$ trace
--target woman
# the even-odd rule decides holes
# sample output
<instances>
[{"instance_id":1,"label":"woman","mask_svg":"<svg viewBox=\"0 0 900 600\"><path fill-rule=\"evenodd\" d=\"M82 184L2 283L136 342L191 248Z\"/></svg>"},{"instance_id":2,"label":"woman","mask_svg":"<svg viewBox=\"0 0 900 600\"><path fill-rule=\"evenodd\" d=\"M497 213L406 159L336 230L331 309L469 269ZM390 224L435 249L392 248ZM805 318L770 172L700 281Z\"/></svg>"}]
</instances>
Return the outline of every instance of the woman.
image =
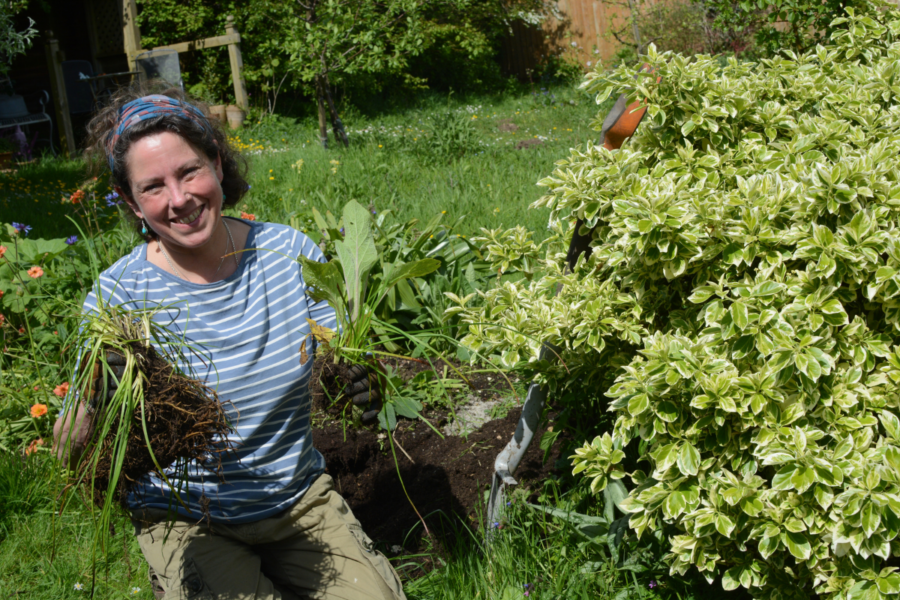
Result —
<instances>
[{"instance_id":1,"label":"woman","mask_svg":"<svg viewBox=\"0 0 900 600\"><path fill-rule=\"evenodd\" d=\"M334 326L334 310L325 303L313 304L307 297L299 264L289 258L301 254L320 261L326 260L315 243L287 226L222 217L223 207L237 204L248 189L239 156L230 148L223 130L200 109L171 90L162 95L123 94L91 121L91 153L105 158L115 190L127 203L146 242L103 272L85 302L85 311L96 310L99 294L113 305L164 306L156 320L186 340L193 352L185 352L179 367L216 389L236 430L231 440L235 453L224 457L222 474L192 462L187 481L187 510L179 506L173 532L164 534L171 491L158 477L147 477L129 499L139 544L148 561L158 598L404 598L398 576L368 538L324 471L324 458L312 447L308 385L313 363L299 365L299 350L309 332L307 317L325 326ZM70 422L58 422L55 439L83 441L90 428L90 407L81 406L73 429ZM354 386L355 402L368 402L368 375L360 368ZM255 247L278 252L256 252Z\"/></svg>"}]
</instances>

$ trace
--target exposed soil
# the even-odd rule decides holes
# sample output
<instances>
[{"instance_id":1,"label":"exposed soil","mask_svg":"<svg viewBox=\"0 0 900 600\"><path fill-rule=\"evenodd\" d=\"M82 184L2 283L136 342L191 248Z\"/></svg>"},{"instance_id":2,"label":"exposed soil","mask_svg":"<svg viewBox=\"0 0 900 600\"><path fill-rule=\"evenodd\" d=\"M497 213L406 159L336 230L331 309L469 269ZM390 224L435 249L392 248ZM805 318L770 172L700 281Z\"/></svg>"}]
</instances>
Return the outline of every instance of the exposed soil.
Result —
<instances>
[{"instance_id":1,"label":"exposed soil","mask_svg":"<svg viewBox=\"0 0 900 600\"><path fill-rule=\"evenodd\" d=\"M163 469L180 460L218 461L227 448L221 444L213 444L212 439L224 437L229 430L226 415L213 390L176 372L153 348L134 343L132 349L136 356L139 367L147 378L144 395L147 433L156 460ZM115 489L114 500L123 503L133 484L148 473L157 470L144 438L141 412L137 409L131 420L121 476ZM92 475L94 480L92 492L93 500L102 507L108 489L114 444L116 440L120 417L117 417L105 438L79 462L79 473L89 483ZM92 465L95 452L99 455L96 466Z\"/></svg>"},{"instance_id":2,"label":"exposed soil","mask_svg":"<svg viewBox=\"0 0 900 600\"><path fill-rule=\"evenodd\" d=\"M528 139L520 141L516 145L516 149L519 150L526 149L543 145L543 141L538 139Z\"/></svg>"},{"instance_id":3,"label":"exposed soil","mask_svg":"<svg viewBox=\"0 0 900 600\"><path fill-rule=\"evenodd\" d=\"M439 546L444 546L451 529L448 519L461 521L474 528L483 527L485 492L490 486L495 458L514 433L522 409L513 409L505 417L488 422L482 428L466 437L452 436L441 437L422 421L402 421L395 432L395 446L401 474L409 496L419 513L424 516ZM401 486L388 438L377 430L359 429L344 431L340 423L331 423L314 430L314 445L325 456L327 472L334 478L336 487L347 501L369 536L388 554L415 552L424 548L422 527L406 537L419 520ZM514 475L524 489L531 482L540 481L553 471L553 465L558 457L558 442L546 464L542 463L543 453L538 444L539 431ZM424 416L439 430L447 421L445 413L431 413Z\"/></svg>"},{"instance_id":4,"label":"exposed soil","mask_svg":"<svg viewBox=\"0 0 900 600\"><path fill-rule=\"evenodd\" d=\"M349 364L342 361L335 363L333 353L329 352L316 357L313 365L313 371L310 378L309 388L312 400L313 410L317 412L322 412L334 418L340 418L341 414L347 406L349 399L344 396L342 392L344 388L350 381Z\"/></svg>"}]
</instances>

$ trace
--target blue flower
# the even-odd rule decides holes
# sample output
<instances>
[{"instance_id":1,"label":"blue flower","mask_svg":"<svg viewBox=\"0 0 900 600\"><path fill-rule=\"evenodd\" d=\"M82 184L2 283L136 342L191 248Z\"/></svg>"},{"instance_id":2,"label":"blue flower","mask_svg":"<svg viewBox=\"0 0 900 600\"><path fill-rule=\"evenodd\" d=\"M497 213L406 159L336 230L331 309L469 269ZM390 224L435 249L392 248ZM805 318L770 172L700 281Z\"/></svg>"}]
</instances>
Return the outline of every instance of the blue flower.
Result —
<instances>
[{"instance_id":1,"label":"blue flower","mask_svg":"<svg viewBox=\"0 0 900 600\"><path fill-rule=\"evenodd\" d=\"M649 588L652 589L658 586L658 584L655 580L651 580L648 585Z\"/></svg>"},{"instance_id":2,"label":"blue flower","mask_svg":"<svg viewBox=\"0 0 900 600\"><path fill-rule=\"evenodd\" d=\"M492 525L493 528L498 528L500 527L500 523L498 522L493 522Z\"/></svg>"},{"instance_id":3,"label":"blue flower","mask_svg":"<svg viewBox=\"0 0 900 600\"><path fill-rule=\"evenodd\" d=\"M78 240L78 239L77 235L72 235L65 240L68 245L74 245Z\"/></svg>"},{"instance_id":4,"label":"blue flower","mask_svg":"<svg viewBox=\"0 0 900 600\"><path fill-rule=\"evenodd\" d=\"M340 234L343 236L345 232L344 228L342 226L340 229Z\"/></svg>"},{"instance_id":5,"label":"blue flower","mask_svg":"<svg viewBox=\"0 0 900 600\"><path fill-rule=\"evenodd\" d=\"M26 237L33 227L21 223L13 222L12 226L16 229L17 233L23 233Z\"/></svg>"},{"instance_id":6,"label":"blue flower","mask_svg":"<svg viewBox=\"0 0 900 600\"><path fill-rule=\"evenodd\" d=\"M117 205L121 203L121 200L118 200L119 196L117 192L114 191L104 197L107 207L112 207Z\"/></svg>"}]
</instances>

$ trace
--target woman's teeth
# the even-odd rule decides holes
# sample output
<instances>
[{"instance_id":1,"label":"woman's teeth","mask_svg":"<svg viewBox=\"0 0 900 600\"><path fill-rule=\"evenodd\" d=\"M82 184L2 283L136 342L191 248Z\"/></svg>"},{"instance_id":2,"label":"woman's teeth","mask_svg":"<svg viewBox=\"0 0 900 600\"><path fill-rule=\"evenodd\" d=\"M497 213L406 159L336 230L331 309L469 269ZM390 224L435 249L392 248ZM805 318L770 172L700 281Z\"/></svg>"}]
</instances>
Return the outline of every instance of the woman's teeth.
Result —
<instances>
[{"instance_id":1,"label":"woman's teeth","mask_svg":"<svg viewBox=\"0 0 900 600\"><path fill-rule=\"evenodd\" d=\"M195 211L195 212L188 216L181 219L176 219L175 222L182 224L188 224L192 222L197 219L202 211L202 206Z\"/></svg>"}]
</instances>

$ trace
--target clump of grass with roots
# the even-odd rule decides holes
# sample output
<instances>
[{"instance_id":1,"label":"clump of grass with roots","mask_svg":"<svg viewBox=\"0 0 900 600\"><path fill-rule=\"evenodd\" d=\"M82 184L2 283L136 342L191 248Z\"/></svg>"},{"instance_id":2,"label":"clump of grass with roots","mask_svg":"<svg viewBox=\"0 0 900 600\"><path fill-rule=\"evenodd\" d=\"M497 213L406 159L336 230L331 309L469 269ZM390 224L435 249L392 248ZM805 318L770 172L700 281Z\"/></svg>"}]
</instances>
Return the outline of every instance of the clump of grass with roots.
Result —
<instances>
[{"instance_id":1,"label":"clump of grass with roots","mask_svg":"<svg viewBox=\"0 0 900 600\"><path fill-rule=\"evenodd\" d=\"M81 348L81 364L75 376L73 390L62 417L75 423L79 398L90 407L90 431L87 442L64 487L64 494L74 490L83 491L89 498L95 533L94 554L105 549L117 505L124 507L140 481L152 473L163 480L171 491L171 505L178 503L191 513L182 497L187 491L187 476L191 461L198 461L205 469L221 473L221 455L229 450L227 435L231 429L227 415L214 390L179 370L171 350L188 346L153 319L164 307L130 309L126 306L114 306L100 299L96 310L85 315L75 347ZM68 457L72 448L72 433L60 441ZM118 374L110 360L116 354L125 359ZM118 387L109 386L112 376L118 380ZM208 515L196 514L198 521Z\"/></svg>"}]
</instances>

